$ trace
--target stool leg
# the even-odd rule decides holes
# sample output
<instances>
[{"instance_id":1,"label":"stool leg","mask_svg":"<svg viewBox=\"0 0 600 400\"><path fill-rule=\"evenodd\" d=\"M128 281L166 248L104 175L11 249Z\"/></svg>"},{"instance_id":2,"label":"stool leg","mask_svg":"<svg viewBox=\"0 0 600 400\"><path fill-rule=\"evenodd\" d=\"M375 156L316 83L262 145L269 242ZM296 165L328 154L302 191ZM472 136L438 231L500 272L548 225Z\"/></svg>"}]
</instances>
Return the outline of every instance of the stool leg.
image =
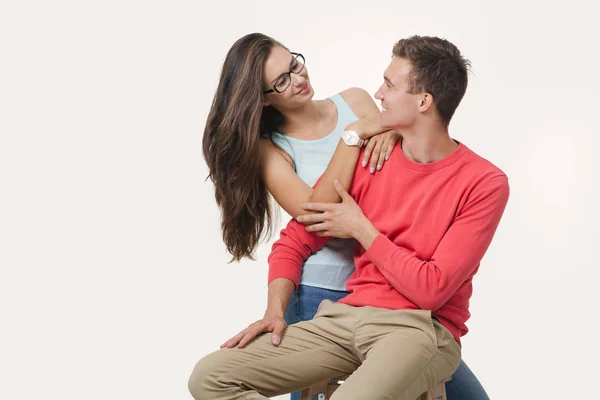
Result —
<instances>
[{"instance_id":1,"label":"stool leg","mask_svg":"<svg viewBox=\"0 0 600 400\"><path fill-rule=\"evenodd\" d=\"M332 383L330 382L327 386L327 387L324 400L329 400L330 398L333 394L340 386L340 384L338 383Z\"/></svg>"},{"instance_id":2,"label":"stool leg","mask_svg":"<svg viewBox=\"0 0 600 400\"><path fill-rule=\"evenodd\" d=\"M328 380L315 385L308 388L303 389L301 393L301 400L311 400L314 395L320 395L318 400L323 400L328 399L327 395L328 387Z\"/></svg>"},{"instance_id":3,"label":"stool leg","mask_svg":"<svg viewBox=\"0 0 600 400\"><path fill-rule=\"evenodd\" d=\"M310 400L311 395L310 394L310 388L304 388L301 393L300 400Z\"/></svg>"},{"instance_id":4,"label":"stool leg","mask_svg":"<svg viewBox=\"0 0 600 400\"><path fill-rule=\"evenodd\" d=\"M340 385L339 383L327 382L323 382L301 391L301 400L311 400L313 395L318 394L323 394L318 400L329 400L332 395ZM445 387L445 383L448 379L437 384L427 392L418 397L416 400L447 400Z\"/></svg>"}]
</instances>

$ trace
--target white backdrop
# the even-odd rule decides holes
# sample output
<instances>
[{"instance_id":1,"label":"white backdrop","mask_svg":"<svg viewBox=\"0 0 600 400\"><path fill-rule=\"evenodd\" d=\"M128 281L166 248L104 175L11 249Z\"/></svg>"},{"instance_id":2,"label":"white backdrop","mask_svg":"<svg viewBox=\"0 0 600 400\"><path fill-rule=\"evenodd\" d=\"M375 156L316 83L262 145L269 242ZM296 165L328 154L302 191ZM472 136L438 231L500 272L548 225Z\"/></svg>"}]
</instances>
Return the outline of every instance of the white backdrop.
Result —
<instances>
[{"instance_id":1,"label":"white backdrop","mask_svg":"<svg viewBox=\"0 0 600 400\"><path fill-rule=\"evenodd\" d=\"M261 245L255 262L229 263L219 230L219 214L201 151L202 132L226 52L238 37L254 31L266 33L304 55L318 99L355 85L376 92L396 40L414 34L443 36L456 44L474 65L469 87L451 125L451 134L503 169L510 179L512 193L503 221L475 279L468 334L463 340L463 356L494 399L556 399L597 398L590 390L597 379L597 312L598 244L600 240L598 134L598 21L587 2L503 1L387 2L309 1L221 2L115 0L107 1L3 1L0 5L0 399L115 399L191 399L186 382L195 362L263 313L266 300L266 260L271 242Z\"/></svg>"}]
</instances>

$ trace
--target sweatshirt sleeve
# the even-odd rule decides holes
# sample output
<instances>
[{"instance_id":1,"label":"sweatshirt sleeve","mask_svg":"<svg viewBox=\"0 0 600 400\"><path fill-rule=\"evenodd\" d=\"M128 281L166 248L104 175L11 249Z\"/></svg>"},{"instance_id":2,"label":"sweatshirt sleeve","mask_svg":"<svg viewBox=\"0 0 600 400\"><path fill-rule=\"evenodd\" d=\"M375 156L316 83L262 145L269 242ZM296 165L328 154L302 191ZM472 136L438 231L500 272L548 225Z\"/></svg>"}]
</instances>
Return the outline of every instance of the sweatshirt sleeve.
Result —
<instances>
[{"instance_id":1,"label":"sweatshirt sleeve","mask_svg":"<svg viewBox=\"0 0 600 400\"><path fill-rule=\"evenodd\" d=\"M509 185L506 175L497 175L473 190L468 200L445 234L430 260L422 260L415 256L414 252L395 244L381 233L372 244L366 254L367 258L373 262L393 287L422 309L435 311L445 304L467 279L474 273L490 244L502 216L509 197Z\"/></svg>"},{"instance_id":2,"label":"sweatshirt sleeve","mask_svg":"<svg viewBox=\"0 0 600 400\"><path fill-rule=\"evenodd\" d=\"M302 266L311 254L323 247L330 238L318 236L314 233L306 231L305 226L293 219L292 219L285 228L281 231L279 239L273 244L271 252L268 258L269 267L268 280L269 283L276 278L286 278L292 280L297 287L301 276Z\"/></svg>"}]
</instances>

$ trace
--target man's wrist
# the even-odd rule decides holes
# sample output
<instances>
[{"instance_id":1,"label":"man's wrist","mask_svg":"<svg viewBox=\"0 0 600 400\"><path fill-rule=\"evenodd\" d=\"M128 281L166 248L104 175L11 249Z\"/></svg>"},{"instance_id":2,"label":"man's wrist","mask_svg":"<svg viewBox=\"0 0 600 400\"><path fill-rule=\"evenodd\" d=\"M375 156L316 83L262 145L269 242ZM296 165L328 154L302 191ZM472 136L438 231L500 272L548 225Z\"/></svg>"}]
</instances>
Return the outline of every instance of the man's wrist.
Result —
<instances>
[{"instance_id":1,"label":"man's wrist","mask_svg":"<svg viewBox=\"0 0 600 400\"><path fill-rule=\"evenodd\" d=\"M295 285L294 281L288 278L274 278L269 283L268 293L267 308L264 314L264 318L274 317L283 318L289 301L292 296L295 289Z\"/></svg>"},{"instance_id":2,"label":"man's wrist","mask_svg":"<svg viewBox=\"0 0 600 400\"><path fill-rule=\"evenodd\" d=\"M362 245L365 250L368 250L369 248L380 233L374 225L364 216L364 221L360 224L354 232L353 237Z\"/></svg>"},{"instance_id":3,"label":"man's wrist","mask_svg":"<svg viewBox=\"0 0 600 400\"><path fill-rule=\"evenodd\" d=\"M268 299L267 308L264 314L264 318L271 317L282 317L284 316L287 304L280 296L276 294Z\"/></svg>"},{"instance_id":4,"label":"man's wrist","mask_svg":"<svg viewBox=\"0 0 600 400\"><path fill-rule=\"evenodd\" d=\"M283 318L285 311L282 307L276 307L268 306L267 309L264 314L263 319L265 319L271 317L278 317Z\"/></svg>"}]
</instances>

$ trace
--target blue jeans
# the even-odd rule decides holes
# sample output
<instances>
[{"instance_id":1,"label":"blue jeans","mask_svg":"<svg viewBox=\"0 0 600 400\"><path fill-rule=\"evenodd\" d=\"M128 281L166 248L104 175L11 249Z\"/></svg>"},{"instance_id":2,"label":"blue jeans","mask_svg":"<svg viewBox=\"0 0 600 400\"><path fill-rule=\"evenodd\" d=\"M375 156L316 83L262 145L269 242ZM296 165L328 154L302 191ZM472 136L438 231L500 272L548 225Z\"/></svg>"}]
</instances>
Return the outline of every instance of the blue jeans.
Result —
<instances>
[{"instance_id":1,"label":"blue jeans","mask_svg":"<svg viewBox=\"0 0 600 400\"><path fill-rule=\"evenodd\" d=\"M312 319L316 313L319 305L323 300L328 299L332 301L337 301L346 296L348 292L330 290L304 285L299 285L297 291L293 294L285 314L284 318L287 324L290 325L298 322ZM466 364L461 360L459 367L453 375L451 380L446 385L447 396L448 400L489 400L489 397L479 381ZM300 400L300 392L291 393L291 400Z\"/></svg>"}]
</instances>

